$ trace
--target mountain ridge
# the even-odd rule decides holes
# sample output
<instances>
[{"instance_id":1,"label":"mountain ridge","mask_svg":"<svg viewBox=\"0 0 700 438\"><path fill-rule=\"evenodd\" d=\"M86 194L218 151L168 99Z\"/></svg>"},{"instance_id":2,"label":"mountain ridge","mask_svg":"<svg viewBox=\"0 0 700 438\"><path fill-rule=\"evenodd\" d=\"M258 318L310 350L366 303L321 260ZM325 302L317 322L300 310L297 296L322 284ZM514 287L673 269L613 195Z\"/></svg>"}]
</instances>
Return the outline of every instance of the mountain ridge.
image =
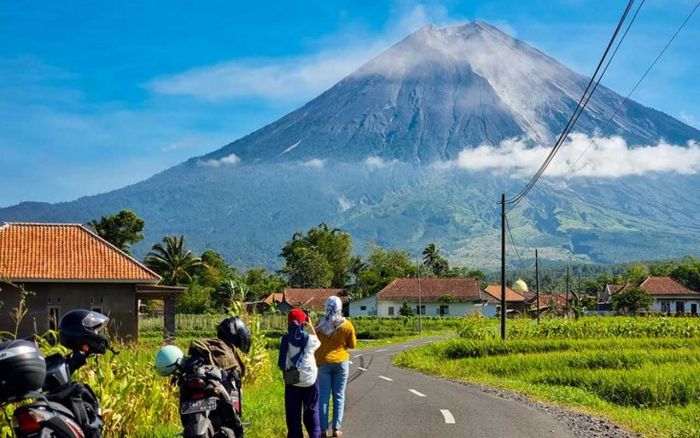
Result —
<instances>
[{"instance_id":1,"label":"mountain ridge","mask_svg":"<svg viewBox=\"0 0 700 438\"><path fill-rule=\"evenodd\" d=\"M261 265L272 268L279 267L279 249L291 235L324 221L352 233L358 252L369 242L416 251L434 241L453 262L486 268L494 265L498 254L499 218L496 202L501 191L516 192L524 183L518 176L503 172L474 171L433 165L455 160L461 151L481 145L499 146L505 139L520 138L531 146L544 145L563 128L588 80L540 51L482 22L443 28L427 27L403 39L310 101L272 123L210 153L188 160L138 183L113 191L58 204L24 203L0 209L0 221L59 221L84 222L128 207L146 220L146 240L134 248L136 255L144 255L148 247L167 234L185 234L194 250L219 249L229 261L241 267ZM512 231L523 252L538 247L544 259L610 262L677 256L695 252L700 245L700 201L691 194L700 192L700 177L670 173L602 179L575 177L565 185L553 184L546 177L511 217ZM664 114L629 100L602 136L620 135L631 145L655 144L663 139L678 144L700 138L700 132ZM591 135L613 114L623 97L601 86L576 129Z\"/></svg>"}]
</instances>

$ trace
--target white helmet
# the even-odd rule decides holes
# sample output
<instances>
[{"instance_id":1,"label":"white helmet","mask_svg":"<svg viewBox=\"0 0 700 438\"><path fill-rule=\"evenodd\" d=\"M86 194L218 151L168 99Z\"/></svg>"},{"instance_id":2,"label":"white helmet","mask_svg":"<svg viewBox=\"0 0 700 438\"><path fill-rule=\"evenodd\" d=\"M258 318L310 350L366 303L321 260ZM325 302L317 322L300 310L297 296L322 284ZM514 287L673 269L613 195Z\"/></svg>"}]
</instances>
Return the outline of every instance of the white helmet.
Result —
<instances>
[{"instance_id":1,"label":"white helmet","mask_svg":"<svg viewBox=\"0 0 700 438\"><path fill-rule=\"evenodd\" d=\"M155 360L155 365L158 373L163 376L169 376L176 370L181 363L184 357L183 351L173 345L166 345L158 350Z\"/></svg>"}]
</instances>

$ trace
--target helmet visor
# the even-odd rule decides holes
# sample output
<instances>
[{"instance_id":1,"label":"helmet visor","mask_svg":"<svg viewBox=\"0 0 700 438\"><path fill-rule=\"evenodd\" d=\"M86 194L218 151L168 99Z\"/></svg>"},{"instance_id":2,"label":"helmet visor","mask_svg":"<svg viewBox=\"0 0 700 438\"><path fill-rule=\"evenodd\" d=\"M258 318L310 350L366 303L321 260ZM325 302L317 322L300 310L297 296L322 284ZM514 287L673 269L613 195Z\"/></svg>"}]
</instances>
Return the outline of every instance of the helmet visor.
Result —
<instances>
[{"instance_id":1,"label":"helmet visor","mask_svg":"<svg viewBox=\"0 0 700 438\"><path fill-rule=\"evenodd\" d=\"M83 326L96 332L100 332L106 326L109 321L108 317L102 314L95 312L89 312L82 321Z\"/></svg>"}]
</instances>

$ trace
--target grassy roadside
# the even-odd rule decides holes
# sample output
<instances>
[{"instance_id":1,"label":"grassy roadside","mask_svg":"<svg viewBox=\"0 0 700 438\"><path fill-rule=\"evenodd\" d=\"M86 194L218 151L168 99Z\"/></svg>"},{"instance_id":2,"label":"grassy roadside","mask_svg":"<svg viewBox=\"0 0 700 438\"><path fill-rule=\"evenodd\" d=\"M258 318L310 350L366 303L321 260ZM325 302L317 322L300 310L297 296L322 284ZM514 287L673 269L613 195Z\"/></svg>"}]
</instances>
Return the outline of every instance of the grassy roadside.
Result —
<instances>
[{"instance_id":1,"label":"grassy roadside","mask_svg":"<svg viewBox=\"0 0 700 438\"><path fill-rule=\"evenodd\" d=\"M700 341L696 339L672 338L646 338L626 339L524 340L505 341L455 339L411 349L397 355L393 361L397 365L433 375L521 392L535 399L601 416L642 435L657 437L689 437L700 436L700 385L697 377L700 372Z\"/></svg>"}]
</instances>

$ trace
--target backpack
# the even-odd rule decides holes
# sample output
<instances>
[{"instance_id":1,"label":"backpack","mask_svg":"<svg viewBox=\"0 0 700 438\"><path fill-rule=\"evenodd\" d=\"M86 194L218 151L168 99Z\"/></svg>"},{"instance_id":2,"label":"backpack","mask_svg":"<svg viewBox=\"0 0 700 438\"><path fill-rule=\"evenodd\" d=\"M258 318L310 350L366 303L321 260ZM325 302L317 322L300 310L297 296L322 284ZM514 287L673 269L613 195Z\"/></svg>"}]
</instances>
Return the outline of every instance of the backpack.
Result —
<instances>
[{"instance_id":1,"label":"backpack","mask_svg":"<svg viewBox=\"0 0 700 438\"><path fill-rule=\"evenodd\" d=\"M190 345L188 351L189 356L201 358L206 364L215 366L223 371L234 371L238 373L239 377L245 376L245 366L240 358L234 348L217 338L212 339L194 340Z\"/></svg>"},{"instance_id":2,"label":"backpack","mask_svg":"<svg viewBox=\"0 0 700 438\"><path fill-rule=\"evenodd\" d=\"M48 396L48 400L62 404L74 414L76 422L82 429L86 438L100 438L103 424L99 402L91 388L87 385L76 382L70 382L65 384L53 391Z\"/></svg>"}]
</instances>

